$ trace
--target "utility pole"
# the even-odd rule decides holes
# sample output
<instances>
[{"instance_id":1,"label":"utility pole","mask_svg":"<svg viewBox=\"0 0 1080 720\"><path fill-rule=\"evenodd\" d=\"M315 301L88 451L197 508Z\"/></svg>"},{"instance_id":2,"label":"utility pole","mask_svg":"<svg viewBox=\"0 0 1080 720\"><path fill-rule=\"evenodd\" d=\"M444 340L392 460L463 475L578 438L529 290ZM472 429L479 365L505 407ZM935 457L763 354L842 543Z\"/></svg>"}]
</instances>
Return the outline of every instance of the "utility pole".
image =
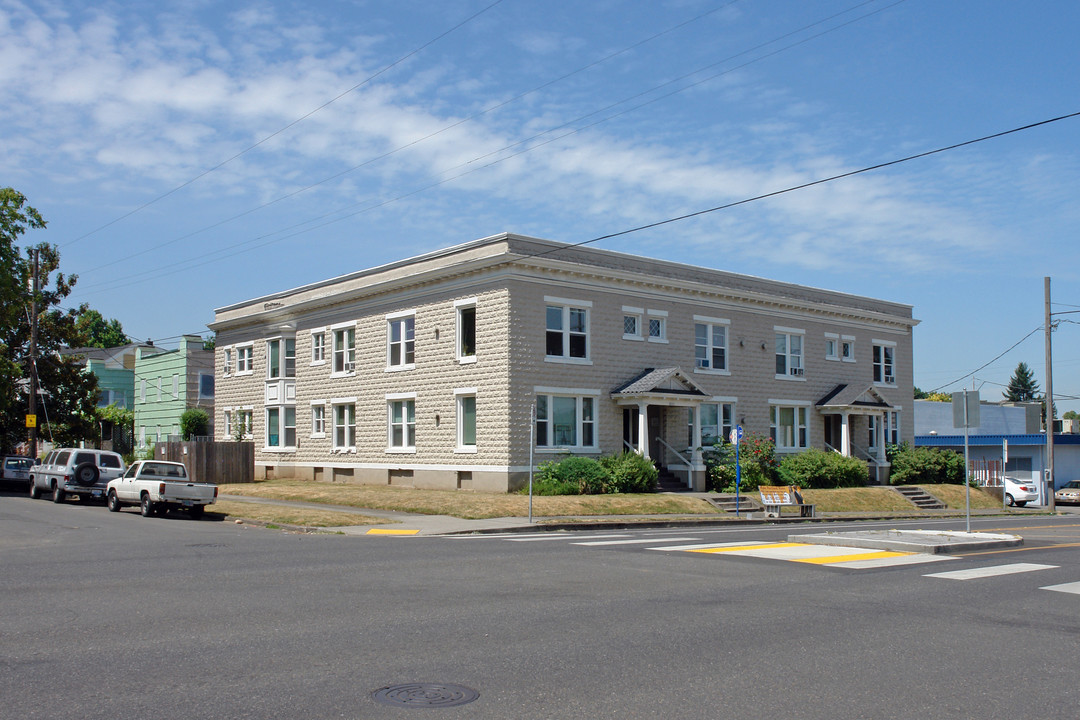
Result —
<instances>
[{"instance_id":1,"label":"utility pole","mask_svg":"<svg viewBox=\"0 0 1080 720\"><path fill-rule=\"evenodd\" d=\"M33 270L31 308L31 333L29 358L30 366L30 391L28 409L28 414L35 419L30 428L30 458L37 458L37 438L36 403L38 388L38 381L36 364L37 350L38 318L37 302L39 291L39 249L33 248Z\"/></svg>"},{"instance_id":2,"label":"utility pole","mask_svg":"<svg viewBox=\"0 0 1080 720\"><path fill-rule=\"evenodd\" d=\"M1054 455L1053 410L1052 370L1052 347L1051 334L1052 330L1051 317L1051 280L1048 275L1044 280L1045 312L1045 356L1046 378L1046 437L1048 480L1046 484L1047 506L1051 512L1055 511Z\"/></svg>"}]
</instances>

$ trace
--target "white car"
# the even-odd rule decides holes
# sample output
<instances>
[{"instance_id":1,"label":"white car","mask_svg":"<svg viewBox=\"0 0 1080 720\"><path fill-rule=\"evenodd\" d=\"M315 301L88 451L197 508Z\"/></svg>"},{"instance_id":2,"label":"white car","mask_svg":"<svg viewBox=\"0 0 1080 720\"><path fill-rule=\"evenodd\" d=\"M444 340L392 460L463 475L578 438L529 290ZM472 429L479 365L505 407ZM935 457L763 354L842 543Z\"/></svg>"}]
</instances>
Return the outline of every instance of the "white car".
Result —
<instances>
[{"instance_id":1,"label":"white car","mask_svg":"<svg viewBox=\"0 0 1080 720\"><path fill-rule=\"evenodd\" d=\"M1013 478L1005 477L1004 499L1007 506L1012 506L1023 507L1029 502L1037 502L1039 498L1038 488L1035 482L1031 481L1023 481Z\"/></svg>"}]
</instances>

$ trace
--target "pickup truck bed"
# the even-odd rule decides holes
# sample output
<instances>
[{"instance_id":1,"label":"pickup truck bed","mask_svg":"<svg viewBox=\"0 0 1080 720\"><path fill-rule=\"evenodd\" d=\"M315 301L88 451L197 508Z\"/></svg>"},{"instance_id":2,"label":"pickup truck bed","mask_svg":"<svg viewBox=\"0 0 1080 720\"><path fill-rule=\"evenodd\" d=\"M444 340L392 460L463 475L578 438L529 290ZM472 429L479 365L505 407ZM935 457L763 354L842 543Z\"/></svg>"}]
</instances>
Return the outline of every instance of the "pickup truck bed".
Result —
<instances>
[{"instance_id":1,"label":"pickup truck bed","mask_svg":"<svg viewBox=\"0 0 1080 720\"><path fill-rule=\"evenodd\" d=\"M167 513L169 509L184 509L194 516L201 515L206 505L215 503L219 489L214 484L197 482L187 476L186 470L182 464L162 461L139 461L131 466L123 477L109 482L107 497L109 509L116 512L126 505L139 505L144 516Z\"/></svg>"}]
</instances>

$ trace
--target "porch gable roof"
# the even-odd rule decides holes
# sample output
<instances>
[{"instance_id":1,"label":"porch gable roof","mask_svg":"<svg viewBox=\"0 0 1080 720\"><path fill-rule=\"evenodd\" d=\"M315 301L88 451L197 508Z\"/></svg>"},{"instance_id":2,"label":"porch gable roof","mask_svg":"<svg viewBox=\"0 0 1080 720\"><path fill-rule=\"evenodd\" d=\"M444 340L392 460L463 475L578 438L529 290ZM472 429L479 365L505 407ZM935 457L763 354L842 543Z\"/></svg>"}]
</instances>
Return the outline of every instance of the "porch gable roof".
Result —
<instances>
[{"instance_id":1,"label":"porch gable roof","mask_svg":"<svg viewBox=\"0 0 1080 720\"><path fill-rule=\"evenodd\" d=\"M816 406L821 410L889 409L893 406L871 385L862 390L855 386L840 384L816 402Z\"/></svg>"},{"instance_id":2,"label":"porch gable roof","mask_svg":"<svg viewBox=\"0 0 1080 720\"><path fill-rule=\"evenodd\" d=\"M644 397L662 397L675 395L703 399L709 396L700 386L679 367L669 367L667 368L647 368L633 378L622 385L612 390L611 394L612 398Z\"/></svg>"}]
</instances>

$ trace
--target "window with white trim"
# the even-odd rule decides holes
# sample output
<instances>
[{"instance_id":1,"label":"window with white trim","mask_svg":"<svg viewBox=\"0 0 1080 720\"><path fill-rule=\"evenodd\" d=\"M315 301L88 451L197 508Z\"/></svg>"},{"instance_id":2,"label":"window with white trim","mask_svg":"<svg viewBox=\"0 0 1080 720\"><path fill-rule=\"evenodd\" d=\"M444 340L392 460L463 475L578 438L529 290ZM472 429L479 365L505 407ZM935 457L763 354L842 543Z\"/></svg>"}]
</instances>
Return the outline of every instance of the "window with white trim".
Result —
<instances>
[{"instance_id":1,"label":"window with white trim","mask_svg":"<svg viewBox=\"0 0 1080 720\"><path fill-rule=\"evenodd\" d=\"M775 404L770 406L770 437L774 442L777 450L799 450L807 448L807 408L803 406Z\"/></svg>"},{"instance_id":2,"label":"window with white trim","mask_svg":"<svg viewBox=\"0 0 1080 720\"><path fill-rule=\"evenodd\" d=\"M701 428L701 447L707 448L718 443L727 443L734 425L734 403L705 403L700 406ZM693 436L694 412L691 408L689 412L688 427L688 447L693 447Z\"/></svg>"},{"instance_id":3,"label":"window with white trim","mask_svg":"<svg viewBox=\"0 0 1080 720\"><path fill-rule=\"evenodd\" d=\"M294 338L276 338L267 341L267 378L271 379L295 377L295 362L296 354Z\"/></svg>"},{"instance_id":4,"label":"window with white trim","mask_svg":"<svg viewBox=\"0 0 1080 720\"><path fill-rule=\"evenodd\" d=\"M727 371L727 325L716 322L695 322L695 366L699 369L706 370Z\"/></svg>"},{"instance_id":5,"label":"window with white trim","mask_svg":"<svg viewBox=\"0 0 1080 720\"><path fill-rule=\"evenodd\" d=\"M415 316L409 315L407 316L388 317L387 340L387 369L408 369L414 367L415 327Z\"/></svg>"},{"instance_id":6,"label":"window with white trim","mask_svg":"<svg viewBox=\"0 0 1080 720\"><path fill-rule=\"evenodd\" d=\"M829 333L825 333L825 359L830 360L840 360L840 336L837 334Z\"/></svg>"},{"instance_id":7,"label":"window with white trim","mask_svg":"<svg viewBox=\"0 0 1080 720\"><path fill-rule=\"evenodd\" d=\"M900 441L900 413L897 411L889 411L885 413L885 444L899 445Z\"/></svg>"},{"instance_id":8,"label":"window with white trim","mask_svg":"<svg viewBox=\"0 0 1080 720\"><path fill-rule=\"evenodd\" d=\"M404 451L415 451L415 399L397 399L388 401L388 445L391 450Z\"/></svg>"},{"instance_id":9,"label":"window with white trim","mask_svg":"<svg viewBox=\"0 0 1080 720\"><path fill-rule=\"evenodd\" d=\"M622 308L623 316L623 338L629 340L634 340L638 341L643 340L642 320L644 311L644 308L638 308L625 306Z\"/></svg>"},{"instance_id":10,"label":"window with white trim","mask_svg":"<svg viewBox=\"0 0 1080 720\"><path fill-rule=\"evenodd\" d=\"M476 362L477 318L476 300L461 303L457 305L457 357L460 363Z\"/></svg>"},{"instance_id":11,"label":"window with white trim","mask_svg":"<svg viewBox=\"0 0 1080 720\"><path fill-rule=\"evenodd\" d=\"M595 448L597 443L595 407L595 398L587 396L573 396L538 394L536 398L536 445L542 448Z\"/></svg>"},{"instance_id":12,"label":"window with white trim","mask_svg":"<svg viewBox=\"0 0 1080 720\"><path fill-rule=\"evenodd\" d=\"M546 309L546 357L585 360L589 357L588 335L589 331L588 309L584 307L577 307L570 305L559 305L547 304Z\"/></svg>"},{"instance_id":13,"label":"window with white trim","mask_svg":"<svg viewBox=\"0 0 1080 720\"><path fill-rule=\"evenodd\" d=\"M232 439L232 412L227 410L223 412L223 437L227 439Z\"/></svg>"},{"instance_id":14,"label":"window with white trim","mask_svg":"<svg viewBox=\"0 0 1080 720\"><path fill-rule=\"evenodd\" d=\"M355 371L355 327L338 328L333 331L333 374L340 374L351 373Z\"/></svg>"},{"instance_id":15,"label":"window with white trim","mask_svg":"<svg viewBox=\"0 0 1080 720\"><path fill-rule=\"evenodd\" d=\"M456 395L457 417L457 452L475 452L477 443L476 432L476 393L462 392Z\"/></svg>"},{"instance_id":16,"label":"window with white trim","mask_svg":"<svg viewBox=\"0 0 1080 720\"><path fill-rule=\"evenodd\" d=\"M203 372L199 372L199 399L204 400L213 399L215 395L215 382L214 377L211 373ZM177 398L179 398L178 389L178 382L174 379L174 392L177 393Z\"/></svg>"},{"instance_id":17,"label":"window with white trim","mask_svg":"<svg viewBox=\"0 0 1080 720\"><path fill-rule=\"evenodd\" d=\"M325 405L321 400L317 403L313 402L311 405L311 416L312 420L311 433L311 438L324 438L326 430Z\"/></svg>"},{"instance_id":18,"label":"window with white trim","mask_svg":"<svg viewBox=\"0 0 1080 720\"><path fill-rule=\"evenodd\" d=\"M231 374L232 370L232 349L225 349L223 352L223 375L227 376Z\"/></svg>"},{"instance_id":19,"label":"window with white trim","mask_svg":"<svg viewBox=\"0 0 1080 720\"><path fill-rule=\"evenodd\" d=\"M853 336L842 336L840 345L841 349L841 359L845 362L855 362L855 349L854 351L855 339Z\"/></svg>"},{"instance_id":20,"label":"window with white trim","mask_svg":"<svg viewBox=\"0 0 1080 720\"><path fill-rule=\"evenodd\" d=\"M237 374L249 374L253 372L253 345L236 347L237 363Z\"/></svg>"},{"instance_id":21,"label":"window with white trim","mask_svg":"<svg viewBox=\"0 0 1080 720\"><path fill-rule=\"evenodd\" d=\"M873 344L873 379L875 383L880 383L892 385L896 384L894 363L895 353L895 344L876 341Z\"/></svg>"},{"instance_id":22,"label":"window with white trim","mask_svg":"<svg viewBox=\"0 0 1080 720\"><path fill-rule=\"evenodd\" d=\"M344 403L332 405L334 426L333 449L336 452L355 451L356 443L356 411L354 403Z\"/></svg>"},{"instance_id":23,"label":"window with white trim","mask_svg":"<svg viewBox=\"0 0 1080 720\"><path fill-rule=\"evenodd\" d=\"M311 364L320 364L325 363L326 357L326 337L325 332L313 332L311 338Z\"/></svg>"},{"instance_id":24,"label":"window with white trim","mask_svg":"<svg viewBox=\"0 0 1080 720\"><path fill-rule=\"evenodd\" d=\"M654 342L667 343L667 338L666 332L667 314L665 311L659 311L649 310L647 315L648 329L648 342Z\"/></svg>"},{"instance_id":25,"label":"window with white trim","mask_svg":"<svg viewBox=\"0 0 1080 720\"><path fill-rule=\"evenodd\" d=\"M775 370L777 377L791 378L804 376L803 355L803 343L804 335L799 331L785 331L777 330L775 337Z\"/></svg>"},{"instance_id":26,"label":"window with white trim","mask_svg":"<svg viewBox=\"0 0 1080 720\"><path fill-rule=\"evenodd\" d=\"M292 450L296 449L296 415L294 406L276 406L266 408L266 445L267 449Z\"/></svg>"},{"instance_id":27,"label":"window with white trim","mask_svg":"<svg viewBox=\"0 0 1080 720\"><path fill-rule=\"evenodd\" d=\"M234 433L240 433L243 439L253 439L253 409L240 409L235 411L235 426L233 429Z\"/></svg>"}]
</instances>

